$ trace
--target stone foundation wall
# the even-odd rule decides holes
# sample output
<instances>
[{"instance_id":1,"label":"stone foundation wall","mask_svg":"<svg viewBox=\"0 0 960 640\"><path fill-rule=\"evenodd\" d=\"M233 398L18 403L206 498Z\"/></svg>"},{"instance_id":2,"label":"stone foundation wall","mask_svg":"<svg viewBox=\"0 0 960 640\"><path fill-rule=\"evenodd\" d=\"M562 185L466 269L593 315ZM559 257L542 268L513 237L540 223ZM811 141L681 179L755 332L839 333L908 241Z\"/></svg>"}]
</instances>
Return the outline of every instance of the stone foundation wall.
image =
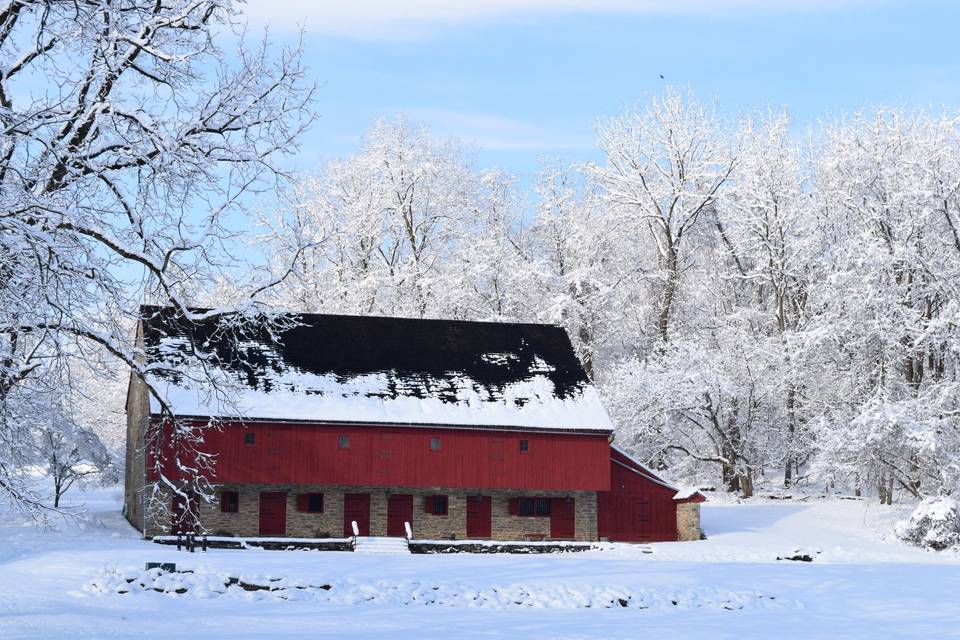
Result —
<instances>
[{"instance_id":1,"label":"stone foundation wall","mask_svg":"<svg viewBox=\"0 0 960 640\"><path fill-rule=\"evenodd\" d=\"M530 492L424 489L301 485L219 485L216 490L218 500L211 504L201 504L199 508L200 527L210 535L228 535L244 537L259 536L259 496L261 491L287 492L286 533L288 537L314 538L343 537L343 497L345 493L370 493L370 523L372 535L387 535L387 500L390 493L413 495L413 521L411 525L415 539L466 540L466 500L468 495L491 495L491 540L524 540L534 536L550 540L550 517L518 516L509 514L509 498L525 496L569 497L575 500L575 541L597 541L597 494L593 492ZM297 494L312 492L324 493L324 509L322 513L297 512ZM434 515L425 512L424 501L426 496L448 495L448 515ZM218 498L221 491L237 491L239 496L239 511L234 513L222 513ZM151 536L169 534L171 528L166 522L149 525L147 534Z\"/></svg>"},{"instance_id":2,"label":"stone foundation wall","mask_svg":"<svg viewBox=\"0 0 960 640\"><path fill-rule=\"evenodd\" d=\"M691 502L689 503L682 503L677 505L677 528L679 541L692 541L701 539L700 508L700 503Z\"/></svg>"}]
</instances>

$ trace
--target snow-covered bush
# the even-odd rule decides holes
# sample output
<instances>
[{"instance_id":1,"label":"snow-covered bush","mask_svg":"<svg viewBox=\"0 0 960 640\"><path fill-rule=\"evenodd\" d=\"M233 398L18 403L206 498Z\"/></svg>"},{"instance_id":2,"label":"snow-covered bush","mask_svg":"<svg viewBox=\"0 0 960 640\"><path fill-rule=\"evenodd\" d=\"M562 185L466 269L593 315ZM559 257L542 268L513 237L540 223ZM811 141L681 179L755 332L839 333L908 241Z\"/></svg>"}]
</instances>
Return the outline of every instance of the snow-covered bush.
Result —
<instances>
[{"instance_id":1,"label":"snow-covered bush","mask_svg":"<svg viewBox=\"0 0 960 640\"><path fill-rule=\"evenodd\" d=\"M955 499L947 496L936 496L927 498L921 501L908 520L900 522L897 527L897 534L903 539L918 546L936 550L942 550L955 547L960 547L960 506Z\"/></svg>"}]
</instances>

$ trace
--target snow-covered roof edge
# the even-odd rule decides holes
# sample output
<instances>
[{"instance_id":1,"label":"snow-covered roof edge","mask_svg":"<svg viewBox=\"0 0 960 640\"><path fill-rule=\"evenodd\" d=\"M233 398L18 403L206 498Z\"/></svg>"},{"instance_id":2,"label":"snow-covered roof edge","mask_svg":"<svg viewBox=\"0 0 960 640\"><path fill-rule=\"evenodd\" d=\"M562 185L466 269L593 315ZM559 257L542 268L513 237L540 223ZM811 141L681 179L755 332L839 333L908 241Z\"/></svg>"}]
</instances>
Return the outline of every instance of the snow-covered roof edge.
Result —
<instances>
[{"instance_id":1,"label":"snow-covered roof edge","mask_svg":"<svg viewBox=\"0 0 960 640\"><path fill-rule=\"evenodd\" d=\"M222 423L265 424L297 424L323 426L365 426L460 430L481 430L518 432L560 433L569 434L598 435L609 436L612 429L605 427L546 427L517 424L465 424L443 423L328 420L297 419L265 417L235 416L209 416L205 414L190 415L178 414L176 419L188 421L214 421ZM163 416L151 406L150 419L156 421L162 420Z\"/></svg>"},{"instance_id":2,"label":"snow-covered roof edge","mask_svg":"<svg viewBox=\"0 0 960 640\"><path fill-rule=\"evenodd\" d=\"M681 488L673 498L673 500L681 501L688 500L695 498L698 496L703 497L695 487L684 487L686 488Z\"/></svg>"},{"instance_id":3,"label":"snow-covered roof edge","mask_svg":"<svg viewBox=\"0 0 960 640\"><path fill-rule=\"evenodd\" d=\"M615 451L640 468L638 469L612 458L611 461L663 487L677 492L672 499L678 501L685 501L700 498L699 502L707 499L695 488L686 487L680 488L670 483L663 479L634 457L629 454L615 445L611 444L611 449Z\"/></svg>"}]
</instances>

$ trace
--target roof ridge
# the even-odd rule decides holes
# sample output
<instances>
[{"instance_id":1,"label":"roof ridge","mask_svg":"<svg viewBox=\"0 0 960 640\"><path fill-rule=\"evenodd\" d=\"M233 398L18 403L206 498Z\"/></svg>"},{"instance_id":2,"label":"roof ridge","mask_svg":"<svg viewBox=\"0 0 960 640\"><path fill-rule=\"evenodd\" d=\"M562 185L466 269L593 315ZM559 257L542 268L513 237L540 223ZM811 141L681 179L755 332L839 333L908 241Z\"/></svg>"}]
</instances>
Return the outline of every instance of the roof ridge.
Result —
<instances>
[{"instance_id":1,"label":"roof ridge","mask_svg":"<svg viewBox=\"0 0 960 640\"><path fill-rule=\"evenodd\" d=\"M513 326L546 327L564 329L560 324L548 322L538 322L516 321L507 319L501 320L480 320L434 317L417 317L374 314L332 313L324 312L320 313L278 309L272 309L271 313L277 315L307 318L336 318L375 319L415 322L463 324L468 325L506 325ZM175 311L175 307L168 305L140 304L140 315L143 316L146 309L152 312ZM189 311L205 313L213 310L213 308L201 307L188 307Z\"/></svg>"}]
</instances>

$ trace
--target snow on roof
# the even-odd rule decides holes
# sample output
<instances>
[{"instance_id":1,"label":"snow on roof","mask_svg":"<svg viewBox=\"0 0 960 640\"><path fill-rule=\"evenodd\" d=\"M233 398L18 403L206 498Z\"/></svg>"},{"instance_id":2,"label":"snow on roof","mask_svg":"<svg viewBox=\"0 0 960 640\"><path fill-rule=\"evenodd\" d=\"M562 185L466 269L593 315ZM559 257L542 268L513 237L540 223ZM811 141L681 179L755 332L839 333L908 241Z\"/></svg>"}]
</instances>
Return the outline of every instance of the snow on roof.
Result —
<instances>
[{"instance_id":1,"label":"snow on roof","mask_svg":"<svg viewBox=\"0 0 960 640\"><path fill-rule=\"evenodd\" d=\"M160 364L147 379L178 416L243 417L249 419L534 428L611 431L613 427L598 395L579 362L564 329L549 325L475 322L306 314L286 316L289 325L276 332L224 330L215 320L192 325L177 319L169 308L144 307L144 342L151 362ZM224 381L234 390L228 401L209 390L208 378ZM201 358L207 363L208 373L200 376ZM160 405L152 398L151 411L158 414Z\"/></svg>"},{"instance_id":2,"label":"snow on roof","mask_svg":"<svg viewBox=\"0 0 960 640\"><path fill-rule=\"evenodd\" d=\"M697 489L692 487L687 487L685 488L681 488L673 497L674 500L684 500L692 498L699 493Z\"/></svg>"}]
</instances>

